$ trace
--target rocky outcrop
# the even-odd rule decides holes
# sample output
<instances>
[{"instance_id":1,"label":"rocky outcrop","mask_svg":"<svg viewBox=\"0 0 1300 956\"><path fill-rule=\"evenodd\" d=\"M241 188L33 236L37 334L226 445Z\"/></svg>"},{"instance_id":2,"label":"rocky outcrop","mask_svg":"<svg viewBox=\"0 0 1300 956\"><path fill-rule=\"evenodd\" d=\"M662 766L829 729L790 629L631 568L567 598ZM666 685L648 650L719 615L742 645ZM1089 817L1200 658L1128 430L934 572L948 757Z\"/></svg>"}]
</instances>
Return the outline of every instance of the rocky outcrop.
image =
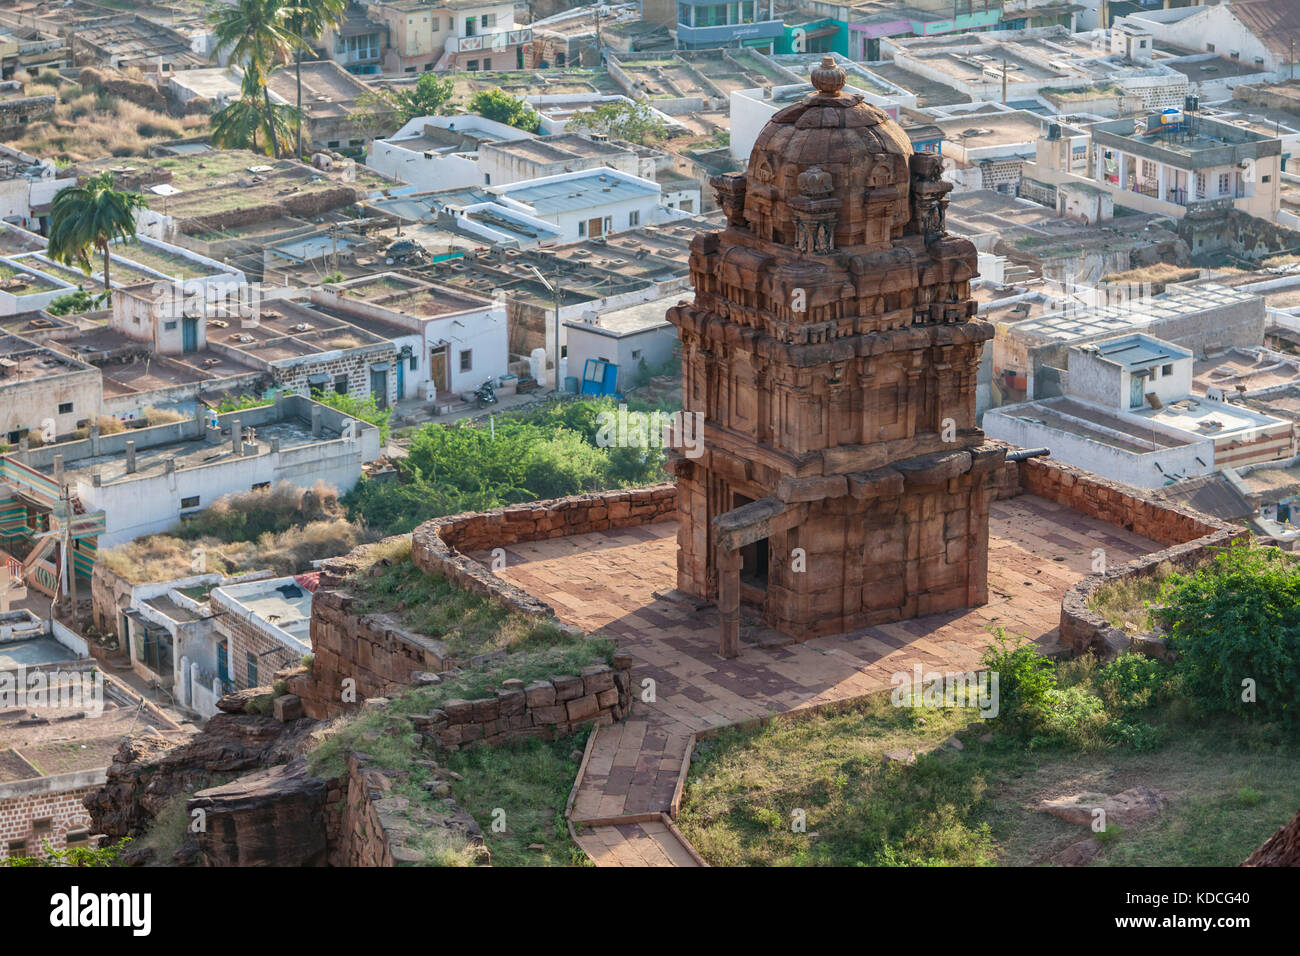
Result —
<instances>
[{"instance_id":1,"label":"rocky outcrop","mask_svg":"<svg viewBox=\"0 0 1300 956\"><path fill-rule=\"evenodd\" d=\"M1290 822L1284 825L1246 860L1242 865L1250 867L1263 866L1300 866L1300 811Z\"/></svg>"},{"instance_id":2,"label":"rocky outcrop","mask_svg":"<svg viewBox=\"0 0 1300 956\"><path fill-rule=\"evenodd\" d=\"M282 723L272 717L222 712L211 719L201 733L167 736L151 728L124 741L108 769L106 783L83 800L92 820L93 832L104 834L110 842L141 835L167 805L178 796L218 783L220 778L285 763L309 749L316 722L305 719Z\"/></svg>"},{"instance_id":3,"label":"rocky outcrop","mask_svg":"<svg viewBox=\"0 0 1300 956\"><path fill-rule=\"evenodd\" d=\"M223 785L199 791L187 803L187 813L194 822L200 861L210 866L325 866L327 851L326 810L329 788L325 780L308 775L306 757L299 757L284 765L267 768Z\"/></svg>"},{"instance_id":4,"label":"rocky outcrop","mask_svg":"<svg viewBox=\"0 0 1300 956\"><path fill-rule=\"evenodd\" d=\"M1127 826L1147 821L1160 815L1168 804L1168 795L1154 788L1139 786L1111 796L1085 793L1042 801L1039 808L1069 823L1079 825L1092 825L1099 817L1105 825L1117 824Z\"/></svg>"}]
</instances>

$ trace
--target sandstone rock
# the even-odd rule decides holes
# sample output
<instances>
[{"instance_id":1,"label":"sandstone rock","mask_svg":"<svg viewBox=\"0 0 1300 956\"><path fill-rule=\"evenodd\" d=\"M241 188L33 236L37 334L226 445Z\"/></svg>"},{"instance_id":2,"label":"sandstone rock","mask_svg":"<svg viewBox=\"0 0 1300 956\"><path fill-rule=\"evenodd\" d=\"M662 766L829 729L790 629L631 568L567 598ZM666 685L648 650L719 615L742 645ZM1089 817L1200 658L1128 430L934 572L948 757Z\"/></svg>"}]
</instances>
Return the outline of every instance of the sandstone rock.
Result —
<instances>
[{"instance_id":1,"label":"sandstone rock","mask_svg":"<svg viewBox=\"0 0 1300 956\"><path fill-rule=\"evenodd\" d=\"M1080 866L1087 865L1100 851L1101 845L1096 839L1091 838L1072 844L1061 851L1053 858L1054 864L1062 866Z\"/></svg>"},{"instance_id":2,"label":"sandstone rock","mask_svg":"<svg viewBox=\"0 0 1300 956\"><path fill-rule=\"evenodd\" d=\"M882 759L885 764L899 764L908 765L915 764L916 760L916 755L912 750L905 748L899 748L885 752L882 756Z\"/></svg>"},{"instance_id":3,"label":"sandstone rock","mask_svg":"<svg viewBox=\"0 0 1300 956\"><path fill-rule=\"evenodd\" d=\"M324 866L326 853L325 805L327 790L325 781L307 774L306 759L300 757L285 765L262 770L223 785L198 792L185 806L190 814L197 809L205 810L207 827L196 836L205 864L213 866Z\"/></svg>"},{"instance_id":4,"label":"sandstone rock","mask_svg":"<svg viewBox=\"0 0 1300 956\"><path fill-rule=\"evenodd\" d=\"M942 741L944 746L957 751L962 751L965 749L963 743L955 734Z\"/></svg>"},{"instance_id":5,"label":"sandstone rock","mask_svg":"<svg viewBox=\"0 0 1300 956\"><path fill-rule=\"evenodd\" d=\"M1274 834L1241 865L1245 866L1300 866L1300 812L1296 817L1282 827Z\"/></svg>"},{"instance_id":6,"label":"sandstone rock","mask_svg":"<svg viewBox=\"0 0 1300 956\"><path fill-rule=\"evenodd\" d=\"M305 715L301 698L292 694L286 694L274 699L273 704L273 717L283 723L301 718Z\"/></svg>"},{"instance_id":7,"label":"sandstone rock","mask_svg":"<svg viewBox=\"0 0 1300 956\"><path fill-rule=\"evenodd\" d=\"M1042 801L1039 808L1069 823L1090 826L1096 817L1095 809L1104 809L1106 825L1119 824L1126 826L1146 821L1160 815L1169 802L1164 792L1148 787L1134 787L1113 796L1086 793Z\"/></svg>"}]
</instances>

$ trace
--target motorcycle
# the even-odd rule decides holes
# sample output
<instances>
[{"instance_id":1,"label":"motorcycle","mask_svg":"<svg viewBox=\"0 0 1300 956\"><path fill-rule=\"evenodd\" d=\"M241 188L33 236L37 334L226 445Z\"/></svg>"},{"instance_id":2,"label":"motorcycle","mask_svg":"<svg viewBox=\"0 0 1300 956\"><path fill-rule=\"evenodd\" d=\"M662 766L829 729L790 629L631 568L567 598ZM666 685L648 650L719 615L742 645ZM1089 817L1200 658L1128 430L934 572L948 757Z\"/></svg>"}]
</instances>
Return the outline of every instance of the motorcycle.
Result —
<instances>
[{"instance_id":1,"label":"motorcycle","mask_svg":"<svg viewBox=\"0 0 1300 956\"><path fill-rule=\"evenodd\" d=\"M482 384L474 393L477 405L481 408L498 402L495 391L491 378Z\"/></svg>"}]
</instances>

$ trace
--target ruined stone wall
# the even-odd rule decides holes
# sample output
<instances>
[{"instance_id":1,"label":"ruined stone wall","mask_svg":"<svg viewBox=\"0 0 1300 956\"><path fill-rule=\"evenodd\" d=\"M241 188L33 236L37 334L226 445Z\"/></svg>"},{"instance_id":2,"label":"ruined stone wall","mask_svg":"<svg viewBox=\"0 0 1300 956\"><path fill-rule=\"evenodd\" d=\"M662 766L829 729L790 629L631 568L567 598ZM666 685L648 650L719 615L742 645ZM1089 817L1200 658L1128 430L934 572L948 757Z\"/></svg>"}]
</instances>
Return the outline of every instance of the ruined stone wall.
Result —
<instances>
[{"instance_id":1,"label":"ruined stone wall","mask_svg":"<svg viewBox=\"0 0 1300 956\"><path fill-rule=\"evenodd\" d=\"M453 750L478 741L496 745L512 739L529 737L549 740L565 736L587 725L607 725L623 718L631 704L631 656L621 655L614 658L614 666L603 664L586 667L577 675L557 675L525 685L521 680L507 679L493 695L473 700L449 700L430 714L413 718L413 725L434 747Z\"/></svg>"},{"instance_id":2,"label":"ruined stone wall","mask_svg":"<svg viewBox=\"0 0 1300 956\"><path fill-rule=\"evenodd\" d=\"M1081 513L1099 519L1167 545L1164 549L1147 554L1119 567L1107 567L1103 573L1083 577L1068 590L1062 600L1059 644L1075 653L1128 646L1129 638L1087 606L1098 588L1121 579L1153 576L1164 566L1184 569L1194 567L1209 559L1216 550L1249 538L1249 532L1243 527L1224 522L1182 506L1148 496L1143 490L1104 479L1050 458L1035 458L1007 466L1017 468L1019 490L1059 503Z\"/></svg>"}]
</instances>

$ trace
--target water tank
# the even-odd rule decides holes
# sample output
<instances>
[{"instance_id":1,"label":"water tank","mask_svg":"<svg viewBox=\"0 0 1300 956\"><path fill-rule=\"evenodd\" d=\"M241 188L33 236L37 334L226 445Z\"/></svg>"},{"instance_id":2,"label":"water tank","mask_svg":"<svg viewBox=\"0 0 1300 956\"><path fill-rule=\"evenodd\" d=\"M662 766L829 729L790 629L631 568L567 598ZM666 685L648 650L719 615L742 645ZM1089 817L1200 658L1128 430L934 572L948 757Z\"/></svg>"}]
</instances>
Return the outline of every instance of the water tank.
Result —
<instances>
[{"instance_id":1,"label":"water tank","mask_svg":"<svg viewBox=\"0 0 1300 956\"><path fill-rule=\"evenodd\" d=\"M533 379L539 382L544 382L546 369L546 350L543 348L535 348L530 354L529 360L530 374Z\"/></svg>"}]
</instances>

